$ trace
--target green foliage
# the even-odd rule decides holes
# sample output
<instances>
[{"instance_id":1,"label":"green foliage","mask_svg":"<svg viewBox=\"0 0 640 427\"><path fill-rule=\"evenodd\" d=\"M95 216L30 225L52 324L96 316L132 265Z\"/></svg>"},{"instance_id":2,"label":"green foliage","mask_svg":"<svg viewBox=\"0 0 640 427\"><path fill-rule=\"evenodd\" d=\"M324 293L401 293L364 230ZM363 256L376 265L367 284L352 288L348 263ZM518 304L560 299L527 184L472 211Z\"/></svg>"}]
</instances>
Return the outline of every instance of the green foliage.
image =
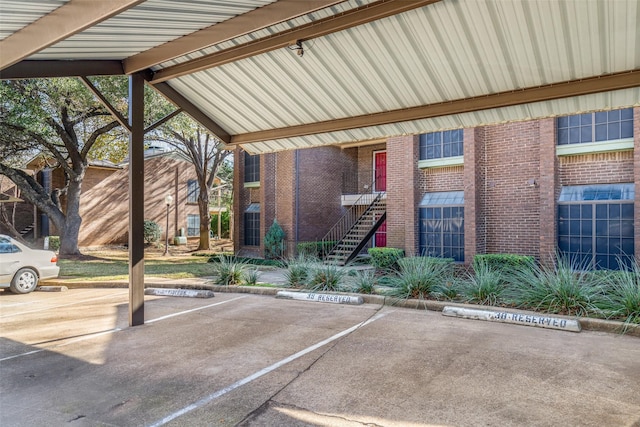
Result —
<instances>
[{"instance_id":1,"label":"green foliage","mask_svg":"<svg viewBox=\"0 0 640 427\"><path fill-rule=\"evenodd\" d=\"M371 263L376 269L383 270L398 269L398 261L404 256L404 252L402 249L382 247L380 248L371 248L367 251L371 258Z\"/></svg>"},{"instance_id":2,"label":"green foliage","mask_svg":"<svg viewBox=\"0 0 640 427\"><path fill-rule=\"evenodd\" d=\"M59 250L60 246L60 237L58 236L49 236L49 250L54 251L55 251Z\"/></svg>"},{"instance_id":3,"label":"green foliage","mask_svg":"<svg viewBox=\"0 0 640 427\"><path fill-rule=\"evenodd\" d=\"M491 270L496 271L507 271L531 266L535 265L535 261L534 257L530 256L511 254L478 254L474 256L473 263L474 271L480 263L484 264L479 268L484 269L486 267Z\"/></svg>"},{"instance_id":4,"label":"green foliage","mask_svg":"<svg viewBox=\"0 0 640 427\"><path fill-rule=\"evenodd\" d=\"M583 316L592 313L599 313L597 304L603 293L602 280L586 271L586 266L573 263L565 257L557 256L553 266L526 266L513 270L509 275L510 286L508 291L510 299L520 307L544 312Z\"/></svg>"},{"instance_id":5,"label":"green foliage","mask_svg":"<svg viewBox=\"0 0 640 427\"><path fill-rule=\"evenodd\" d=\"M155 221L149 220L144 220L144 224L143 237L146 244L152 244L156 243L160 240L162 233L161 227Z\"/></svg>"},{"instance_id":6,"label":"green foliage","mask_svg":"<svg viewBox=\"0 0 640 427\"><path fill-rule=\"evenodd\" d=\"M297 245L297 253L303 256L316 258L320 258L330 250L337 243L334 241L328 241L324 242L320 241L313 241L311 242L299 242Z\"/></svg>"},{"instance_id":7,"label":"green foliage","mask_svg":"<svg viewBox=\"0 0 640 427\"><path fill-rule=\"evenodd\" d=\"M306 287L310 275L309 272L314 264L319 263L317 258L310 257L303 255L298 255L298 258L293 258L287 261L287 269L284 273L288 286L296 288Z\"/></svg>"},{"instance_id":8,"label":"green foliage","mask_svg":"<svg viewBox=\"0 0 640 427\"><path fill-rule=\"evenodd\" d=\"M418 298L423 299L429 297L431 293L437 291L439 286L453 280L454 263L452 259L446 259L430 257L408 257L401 258L397 261L399 269L395 278L391 283L393 289L388 293L392 296L400 298Z\"/></svg>"},{"instance_id":9,"label":"green foliage","mask_svg":"<svg viewBox=\"0 0 640 427\"><path fill-rule=\"evenodd\" d=\"M245 285L250 286L256 286L259 277L259 273L258 269L256 267L245 270L242 277L243 280Z\"/></svg>"},{"instance_id":10,"label":"green foliage","mask_svg":"<svg viewBox=\"0 0 640 427\"><path fill-rule=\"evenodd\" d=\"M350 281L352 286L352 291L363 294L371 294L375 293L375 287L377 283L377 279L373 270L355 270L354 275L350 277Z\"/></svg>"},{"instance_id":11,"label":"green foliage","mask_svg":"<svg viewBox=\"0 0 640 427\"><path fill-rule=\"evenodd\" d=\"M485 258L474 258L474 265L473 272L466 272L465 276L458 283L458 287L461 294L465 297L468 302L484 305L496 305L501 301L502 295L505 289L505 282L503 277L502 270L490 265Z\"/></svg>"},{"instance_id":12,"label":"green foliage","mask_svg":"<svg viewBox=\"0 0 640 427\"><path fill-rule=\"evenodd\" d=\"M283 262L279 260L270 260L259 258L252 258L236 256L234 257L237 261L249 265L266 266L283 267ZM208 262L215 263L220 262L220 254L215 255L203 254L193 254L193 256L209 256Z\"/></svg>"},{"instance_id":13,"label":"green foliage","mask_svg":"<svg viewBox=\"0 0 640 427\"><path fill-rule=\"evenodd\" d=\"M342 290L345 284L344 282L349 273L349 269L332 264L315 263L311 268L307 286L305 287L315 292L338 291Z\"/></svg>"},{"instance_id":14,"label":"green foliage","mask_svg":"<svg viewBox=\"0 0 640 427\"><path fill-rule=\"evenodd\" d=\"M217 236L220 238L230 238L230 214L229 210L221 212L220 214L213 214L211 217L211 229L213 233L217 233L218 227L218 215L221 219L221 236Z\"/></svg>"},{"instance_id":15,"label":"green foliage","mask_svg":"<svg viewBox=\"0 0 640 427\"><path fill-rule=\"evenodd\" d=\"M221 255L218 258L218 262L214 264L214 272L216 276L215 284L219 285L227 286L234 285L240 285L245 277L245 273L248 265L234 257Z\"/></svg>"},{"instance_id":16,"label":"green foliage","mask_svg":"<svg viewBox=\"0 0 640 427\"><path fill-rule=\"evenodd\" d=\"M636 259L629 270L615 271L608 271L601 276L604 283L604 296L597 304L605 316L609 318L623 319L625 323L625 329L631 323L640 324L640 261Z\"/></svg>"},{"instance_id":17,"label":"green foliage","mask_svg":"<svg viewBox=\"0 0 640 427\"><path fill-rule=\"evenodd\" d=\"M275 219L266 234L264 240L265 258L270 259L277 259L282 257L284 250L284 244L285 234L282 228Z\"/></svg>"}]
</instances>

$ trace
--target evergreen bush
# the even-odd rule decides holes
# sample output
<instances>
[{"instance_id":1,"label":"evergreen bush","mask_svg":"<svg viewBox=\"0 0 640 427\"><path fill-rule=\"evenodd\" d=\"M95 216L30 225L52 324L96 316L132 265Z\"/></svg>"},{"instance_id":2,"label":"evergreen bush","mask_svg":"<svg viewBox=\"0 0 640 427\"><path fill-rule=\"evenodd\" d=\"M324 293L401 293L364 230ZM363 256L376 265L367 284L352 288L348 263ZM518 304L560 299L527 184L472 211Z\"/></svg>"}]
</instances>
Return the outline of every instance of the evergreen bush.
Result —
<instances>
[{"instance_id":1,"label":"evergreen bush","mask_svg":"<svg viewBox=\"0 0 640 427\"><path fill-rule=\"evenodd\" d=\"M404 250L395 248L379 247L381 248L371 248L367 251L371 258L371 264L377 269L381 270L385 270L398 269L398 260L404 257Z\"/></svg>"},{"instance_id":2,"label":"evergreen bush","mask_svg":"<svg viewBox=\"0 0 640 427\"><path fill-rule=\"evenodd\" d=\"M282 258L284 251L284 246L285 232L275 219L266 234L264 240L264 254L266 259L277 259Z\"/></svg>"},{"instance_id":3,"label":"evergreen bush","mask_svg":"<svg viewBox=\"0 0 640 427\"><path fill-rule=\"evenodd\" d=\"M160 239L162 234L162 230L158 223L154 221L150 220L144 220L144 224L143 237L146 244L152 244L157 243Z\"/></svg>"}]
</instances>

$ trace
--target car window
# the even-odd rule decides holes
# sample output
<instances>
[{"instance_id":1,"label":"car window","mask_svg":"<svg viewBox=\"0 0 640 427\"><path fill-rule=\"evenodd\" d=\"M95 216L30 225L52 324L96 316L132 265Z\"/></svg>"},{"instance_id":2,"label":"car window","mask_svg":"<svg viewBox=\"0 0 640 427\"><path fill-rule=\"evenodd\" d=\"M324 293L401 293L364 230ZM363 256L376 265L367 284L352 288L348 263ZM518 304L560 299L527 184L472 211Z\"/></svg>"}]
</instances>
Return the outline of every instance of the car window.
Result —
<instances>
[{"instance_id":1,"label":"car window","mask_svg":"<svg viewBox=\"0 0 640 427\"><path fill-rule=\"evenodd\" d=\"M0 237L0 253L15 253L20 252L20 249L9 240L5 238Z\"/></svg>"}]
</instances>

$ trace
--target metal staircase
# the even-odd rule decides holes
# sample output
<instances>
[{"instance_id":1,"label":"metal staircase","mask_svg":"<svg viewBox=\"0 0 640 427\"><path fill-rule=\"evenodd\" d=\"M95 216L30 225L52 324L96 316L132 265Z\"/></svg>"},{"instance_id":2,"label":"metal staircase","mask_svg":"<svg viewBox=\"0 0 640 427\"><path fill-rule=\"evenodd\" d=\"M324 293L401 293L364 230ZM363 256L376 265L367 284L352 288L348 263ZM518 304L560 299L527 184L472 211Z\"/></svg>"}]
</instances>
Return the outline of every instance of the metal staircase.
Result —
<instances>
[{"instance_id":1,"label":"metal staircase","mask_svg":"<svg viewBox=\"0 0 640 427\"><path fill-rule=\"evenodd\" d=\"M375 196L369 205L359 206L357 201L334 227L327 234L323 239L323 247L328 247L330 242L335 242L323 257L323 261L339 265L345 265L359 254L378 229L384 222L386 218L386 193L362 195L371 197Z\"/></svg>"}]
</instances>

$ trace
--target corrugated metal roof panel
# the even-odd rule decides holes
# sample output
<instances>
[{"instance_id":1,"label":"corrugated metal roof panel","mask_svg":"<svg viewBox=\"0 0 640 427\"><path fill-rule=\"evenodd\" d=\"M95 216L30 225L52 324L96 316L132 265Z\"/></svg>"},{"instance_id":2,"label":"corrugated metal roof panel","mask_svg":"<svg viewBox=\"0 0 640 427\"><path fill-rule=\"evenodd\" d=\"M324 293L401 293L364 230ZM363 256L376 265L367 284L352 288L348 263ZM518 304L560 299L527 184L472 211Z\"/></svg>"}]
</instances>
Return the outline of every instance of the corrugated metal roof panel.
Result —
<instances>
[{"instance_id":1,"label":"corrugated metal roof panel","mask_svg":"<svg viewBox=\"0 0 640 427\"><path fill-rule=\"evenodd\" d=\"M632 0L579 2L507 2L497 0L445 1L303 43L305 54L302 58L285 48L173 80L170 84L190 98L232 134L238 134L437 103L626 70L640 67L639 45L640 31L625 17L640 12L639 3ZM489 122L512 120L511 115L500 109L490 113ZM621 31L614 31L614 22L624 14Z\"/></svg>"},{"instance_id":2,"label":"corrugated metal roof panel","mask_svg":"<svg viewBox=\"0 0 640 427\"><path fill-rule=\"evenodd\" d=\"M443 130L499 124L503 123L552 117L582 112L621 108L635 106L640 106L640 87L636 88L561 99L479 111L420 120L327 133L283 139L276 141L266 141L250 144L242 144L243 148L253 154L263 153L281 150L277 147L286 140L299 148L371 140L387 137L418 134Z\"/></svg>"},{"instance_id":3,"label":"corrugated metal roof panel","mask_svg":"<svg viewBox=\"0 0 640 427\"><path fill-rule=\"evenodd\" d=\"M123 59L151 48L271 3L276 0L249 0L219 1L189 0L148 0L141 4L54 45L29 58L32 59Z\"/></svg>"},{"instance_id":4,"label":"corrugated metal roof panel","mask_svg":"<svg viewBox=\"0 0 640 427\"><path fill-rule=\"evenodd\" d=\"M0 41L13 33L21 29L68 2L70 0L31 0L27 1L23 0L3 0L0 4Z\"/></svg>"}]
</instances>

